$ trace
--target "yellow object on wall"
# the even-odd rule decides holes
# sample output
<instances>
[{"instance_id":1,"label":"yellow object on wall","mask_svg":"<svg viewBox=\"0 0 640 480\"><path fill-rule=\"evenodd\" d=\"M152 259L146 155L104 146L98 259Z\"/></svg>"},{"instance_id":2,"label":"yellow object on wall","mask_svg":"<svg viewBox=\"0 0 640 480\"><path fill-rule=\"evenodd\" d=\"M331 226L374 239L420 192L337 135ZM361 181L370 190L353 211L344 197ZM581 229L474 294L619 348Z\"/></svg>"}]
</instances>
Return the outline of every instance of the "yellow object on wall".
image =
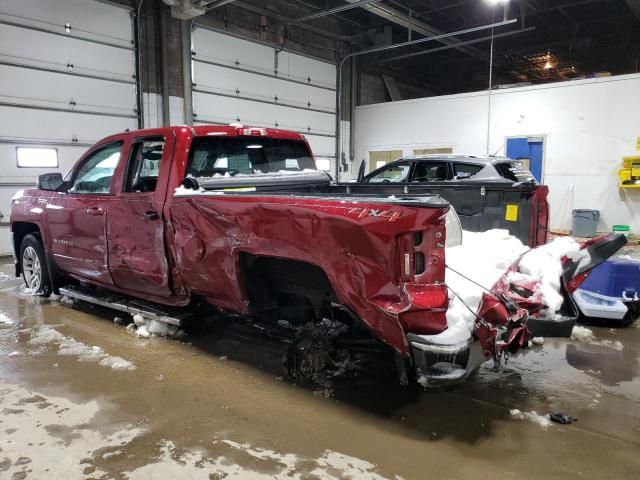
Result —
<instances>
[{"instance_id":1,"label":"yellow object on wall","mask_svg":"<svg viewBox=\"0 0 640 480\"><path fill-rule=\"evenodd\" d=\"M627 156L623 158L623 164L622 168L618 170L619 184L619 188L640 188L640 156Z\"/></svg>"}]
</instances>

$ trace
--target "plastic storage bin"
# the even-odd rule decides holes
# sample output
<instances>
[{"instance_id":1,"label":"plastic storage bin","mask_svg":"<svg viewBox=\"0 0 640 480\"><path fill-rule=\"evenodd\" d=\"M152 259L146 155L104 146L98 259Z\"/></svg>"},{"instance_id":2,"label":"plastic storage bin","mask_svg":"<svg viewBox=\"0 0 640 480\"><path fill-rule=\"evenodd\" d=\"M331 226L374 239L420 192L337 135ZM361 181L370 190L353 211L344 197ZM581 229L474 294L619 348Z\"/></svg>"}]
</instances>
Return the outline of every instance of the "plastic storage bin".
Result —
<instances>
[{"instance_id":1,"label":"plastic storage bin","mask_svg":"<svg viewBox=\"0 0 640 480\"><path fill-rule=\"evenodd\" d=\"M612 257L593 269L580 287L574 292L573 297L583 315L590 317L620 320L624 322L631 322L638 316L640 305L640 261L621 257Z\"/></svg>"},{"instance_id":2,"label":"plastic storage bin","mask_svg":"<svg viewBox=\"0 0 640 480\"><path fill-rule=\"evenodd\" d=\"M581 209L573 210L573 235L577 237L595 237L598 222L600 217L600 212L597 210Z\"/></svg>"}]
</instances>

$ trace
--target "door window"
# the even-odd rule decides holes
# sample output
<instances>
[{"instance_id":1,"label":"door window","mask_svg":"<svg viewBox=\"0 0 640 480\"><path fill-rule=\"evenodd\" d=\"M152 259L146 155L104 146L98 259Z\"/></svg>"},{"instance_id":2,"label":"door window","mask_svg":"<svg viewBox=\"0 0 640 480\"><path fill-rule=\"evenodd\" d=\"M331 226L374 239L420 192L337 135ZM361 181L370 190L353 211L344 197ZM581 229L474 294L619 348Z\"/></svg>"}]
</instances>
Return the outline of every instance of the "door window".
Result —
<instances>
[{"instance_id":1,"label":"door window","mask_svg":"<svg viewBox=\"0 0 640 480\"><path fill-rule=\"evenodd\" d=\"M413 178L413 182L422 182L445 181L450 179L449 165L448 162L442 161L418 161L414 170Z\"/></svg>"},{"instance_id":2,"label":"door window","mask_svg":"<svg viewBox=\"0 0 640 480\"><path fill-rule=\"evenodd\" d=\"M406 163L400 164L391 165L384 169L368 177L367 182L370 183L395 183L406 182L408 178L411 167L411 163Z\"/></svg>"},{"instance_id":3,"label":"door window","mask_svg":"<svg viewBox=\"0 0 640 480\"><path fill-rule=\"evenodd\" d=\"M69 192L79 194L109 194L114 172L119 162L122 148L122 142L116 142L103 147L89 156L79 168Z\"/></svg>"},{"instance_id":4,"label":"door window","mask_svg":"<svg viewBox=\"0 0 640 480\"><path fill-rule=\"evenodd\" d=\"M164 138L148 138L136 141L132 144L123 191L133 193L154 192L156 188L159 171L165 143Z\"/></svg>"},{"instance_id":5,"label":"door window","mask_svg":"<svg viewBox=\"0 0 640 480\"><path fill-rule=\"evenodd\" d=\"M482 165L466 163L454 163L453 165L455 178L459 180L468 178L472 177L481 171L485 167Z\"/></svg>"}]
</instances>

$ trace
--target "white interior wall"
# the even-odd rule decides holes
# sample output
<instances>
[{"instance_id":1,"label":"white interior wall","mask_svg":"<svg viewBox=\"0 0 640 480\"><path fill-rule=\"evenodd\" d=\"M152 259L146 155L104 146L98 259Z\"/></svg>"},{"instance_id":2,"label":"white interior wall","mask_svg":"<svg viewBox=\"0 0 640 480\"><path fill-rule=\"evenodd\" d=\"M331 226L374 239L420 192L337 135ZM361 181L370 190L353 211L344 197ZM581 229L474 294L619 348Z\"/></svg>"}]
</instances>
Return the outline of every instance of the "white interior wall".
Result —
<instances>
[{"instance_id":1,"label":"white interior wall","mask_svg":"<svg viewBox=\"0 0 640 480\"><path fill-rule=\"evenodd\" d=\"M551 224L552 229L571 229L571 210L581 208L601 210L600 231L610 231L612 224L629 224L634 233L640 233L640 192L618 189L616 171L621 166L622 156L635 154L636 139L640 134L640 124L637 119L640 108L640 75L634 74L493 91L491 97L490 143L487 150L488 92L478 92L357 107L355 133L356 163L368 158L368 151L400 149L408 156L417 147L452 147L455 153L504 153L505 139L514 136L546 135L543 181L550 188Z\"/></svg>"}]
</instances>

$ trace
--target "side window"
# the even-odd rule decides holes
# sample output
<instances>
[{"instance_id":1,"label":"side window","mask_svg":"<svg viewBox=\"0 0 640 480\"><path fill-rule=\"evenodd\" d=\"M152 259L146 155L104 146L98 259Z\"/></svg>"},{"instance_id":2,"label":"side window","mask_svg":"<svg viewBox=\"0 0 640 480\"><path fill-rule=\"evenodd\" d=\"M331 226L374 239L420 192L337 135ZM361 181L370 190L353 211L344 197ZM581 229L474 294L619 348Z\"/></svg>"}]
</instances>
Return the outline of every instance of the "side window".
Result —
<instances>
[{"instance_id":1,"label":"side window","mask_svg":"<svg viewBox=\"0 0 640 480\"><path fill-rule=\"evenodd\" d=\"M422 182L445 181L450 179L449 168L448 162L442 161L417 161L413 176L413 182Z\"/></svg>"},{"instance_id":2,"label":"side window","mask_svg":"<svg viewBox=\"0 0 640 480\"><path fill-rule=\"evenodd\" d=\"M383 170L367 178L367 183L395 183L406 182L412 165L408 163L391 165Z\"/></svg>"},{"instance_id":3,"label":"side window","mask_svg":"<svg viewBox=\"0 0 640 480\"><path fill-rule=\"evenodd\" d=\"M108 145L100 149L89 156L79 168L69 192L79 194L109 194L114 172L119 162L122 148L122 142L116 142Z\"/></svg>"},{"instance_id":4,"label":"side window","mask_svg":"<svg viewBox=\"0 0 640 480\"><path fill-rule=\"evenodd\" d=\"M165 143L164 138L158 137L136 140L132 145L127 166L127 172L125 177L124 192L154 192L156 188L159 171Z\"/></svg>"},{"instance_id":5,"label":"side window","mask_svg":"<svg viewBox=\"0 0 640 480\"><path fill-rule=\"evenodd\" d=\"M453 163L455 178L459 180L469 178L475 175L481 171L484 167L483 165L464 163Z\"/></svg>"}]
</instances>

